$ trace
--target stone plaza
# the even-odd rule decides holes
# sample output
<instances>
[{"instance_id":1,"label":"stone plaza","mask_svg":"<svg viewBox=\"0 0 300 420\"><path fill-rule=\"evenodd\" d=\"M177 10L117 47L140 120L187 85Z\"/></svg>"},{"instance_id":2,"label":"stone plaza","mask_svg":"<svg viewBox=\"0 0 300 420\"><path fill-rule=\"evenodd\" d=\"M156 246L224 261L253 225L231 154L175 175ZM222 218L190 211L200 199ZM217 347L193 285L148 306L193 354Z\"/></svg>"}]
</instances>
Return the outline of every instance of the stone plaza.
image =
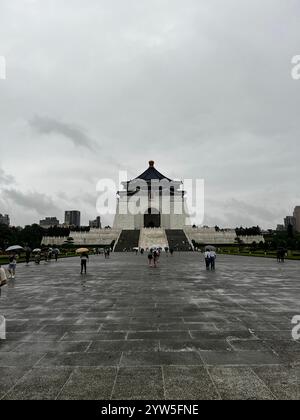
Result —
<instances>
[{"instance_id":1,"label":"stone plaza","mask_svg":"<svg viewBox=\"0 0 300 420\"><path fill-rule=\"evenodd\" d=\"M230 256L218 256L216 272L206 272L202 254L192 253L175 253L173 257L162 255L159 267L155 269L147 267L147 257L130 253L114 253L106 261L103 256L90 256L87 276L80 276L79 258L70 258L37 266L32 263L29 267L20 264L17 268L17 277L2 288L0 300L0 314L6 317L6 340L0 340L0 399L149 399L181 400L188 399L300 399L300 342L292 340L292 318L300 313L299 262L288 261L282 265L271 259Z\"/></svg>"}]
</instances>

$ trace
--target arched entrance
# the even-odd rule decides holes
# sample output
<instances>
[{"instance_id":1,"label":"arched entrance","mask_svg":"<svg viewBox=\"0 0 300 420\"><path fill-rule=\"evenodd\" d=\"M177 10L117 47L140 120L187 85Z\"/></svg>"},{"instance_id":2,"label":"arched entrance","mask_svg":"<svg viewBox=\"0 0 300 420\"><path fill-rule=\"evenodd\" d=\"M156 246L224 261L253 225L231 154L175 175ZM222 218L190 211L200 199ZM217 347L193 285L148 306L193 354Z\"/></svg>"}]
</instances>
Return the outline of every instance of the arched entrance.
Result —
<instances>
[{"instance_id":1,"label":"arched entrance","mask_svg":"<svg viewBox=\"0 0 300 420\"><path fill-rule=\"evenodd\" d=\"M155 209L151 208L149 208L144 215L144 227L147 228L160 228L161 226L161 216L159 211Z\"/></svg>"}]
</instances>

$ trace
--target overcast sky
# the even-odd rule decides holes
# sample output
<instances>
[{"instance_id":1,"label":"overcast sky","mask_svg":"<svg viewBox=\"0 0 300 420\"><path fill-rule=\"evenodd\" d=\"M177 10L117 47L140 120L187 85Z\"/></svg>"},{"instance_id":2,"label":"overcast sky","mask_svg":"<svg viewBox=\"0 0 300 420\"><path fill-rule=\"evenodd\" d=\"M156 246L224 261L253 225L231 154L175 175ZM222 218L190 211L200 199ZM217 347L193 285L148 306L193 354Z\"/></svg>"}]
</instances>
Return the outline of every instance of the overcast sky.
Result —
<instances>
[{"instance_id":1,"label":"overcast sky","mask_svg":"<svg viewBox=\"0 0 300 420\"><path fill-rule=\"evenodd\" d=\"M300 53L300 0L0 0L0 56L5 56L7 64L7 79L0 81L0 213L9 213L13 224L33 223L46 216L57 216L62 222L65 209L80 209L84 223L96 216L96 183L99 178L117 178L119 169L127 169L131 179L147 169L149 159L155 160L156 168L170 178L204 178L206 185L206 224L228 226L260 224L264 228L274 227L300 203L299 177L300 133L300 82L291 78L291 58Z\"/></svg>"}]
</instances>

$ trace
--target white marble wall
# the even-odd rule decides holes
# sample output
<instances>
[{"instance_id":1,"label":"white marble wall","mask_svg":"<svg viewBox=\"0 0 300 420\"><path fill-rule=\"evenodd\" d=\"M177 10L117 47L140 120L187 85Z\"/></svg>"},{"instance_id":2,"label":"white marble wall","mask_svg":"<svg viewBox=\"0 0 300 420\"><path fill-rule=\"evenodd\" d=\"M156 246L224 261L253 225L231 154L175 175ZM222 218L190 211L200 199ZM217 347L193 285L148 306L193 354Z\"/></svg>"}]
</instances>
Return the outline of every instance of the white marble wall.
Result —
<instances>
[{"instance_id":1,"label":"white marble wall","mask_svg":"<svg viewBox=\"0 0 300 420\"><path fill-rule=\"evenodd\" d=\"M193 240L198 243L209 244L225 244L223 245L230 244L237 244L237 236L235 230L228 230L224 232L216 232L215 228L198 228L186 227L184 230L186 235L191 241ZM254 242L264 242L264 238L261 234L257 236L244 236L239 238L246 244L251 244Z\"/></svg>"}]
</instances>

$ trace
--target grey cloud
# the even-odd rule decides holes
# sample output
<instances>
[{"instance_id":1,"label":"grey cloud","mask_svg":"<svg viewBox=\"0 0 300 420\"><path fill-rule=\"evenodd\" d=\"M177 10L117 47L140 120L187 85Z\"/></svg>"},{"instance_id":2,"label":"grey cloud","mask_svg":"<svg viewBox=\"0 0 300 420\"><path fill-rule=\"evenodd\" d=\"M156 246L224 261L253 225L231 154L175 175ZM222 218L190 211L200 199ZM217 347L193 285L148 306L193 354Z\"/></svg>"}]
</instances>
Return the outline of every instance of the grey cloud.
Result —
<instances>
[{"instance_id":1,"label":"grey cloud","mask_svg":"<svg viewBox=\"0 0 300 420\"><path fill-rule=\"evenodd\" d=\"M96 148L96 143L87 135L83 129L73 124L68 124L63 122L56 119L37 115L29 121L30 126L38 132L44 135L57 134L61 135L65 137L69 140L76 146L83 147L93 150Z\"/></svg>"},{"instance_id":2,"label":"grey cloud","mask_svg":"<svg viewBox=\"0 0 300 420\"><path fill-rule=\"evenodd\" d=\"M35 211L38 215L43 216L50 215L48 214L52 212L57 213L59 210L52 200L52 198L44 194L37 192L28 192L24 193L15 189L4 189L2 193L4 198L8 200L11 200L14 204L31 211Z\"/></svg>"},{"instance_id":3,"label":"grey cloud","mask_svg":"<svg viewBox=\"0 0 300 420\"><path fill-rule=\"evenodd\" d=\"M300 152L299 135L300 82L291 79L291 57L299 53L299 26L300 6L298 0L226 0L187 1L177 0L115 0L111 2L100 0L62 2L58 0L33 1L1 0L0 9L0 54L7 54L9 67L7 80L0 86L1 130L0 156L20 184L19 189L24 192L30 185L52 198L61 211L73 200L82 211L91 206L92 200L86 200L83 193L93 194L97 178L115 177L119 168L128 169L130 179L144 171L149 159L154 159L158 170L173 178L206 178L206 210L211 224L230 225L258 223L272 228L300 202L300 194L297 184L300 174L297 158ZM55 199L57 191L65 191L71 200ZM270 209L270 215L251 207L254 202L263 209ZM33 216L27 212L25 222L32 222ZM218 197L218 204L214 204L208 197ZM22 121L30 121L30 128L22 126ZM238 201L228 203L228 197ZM37 141L42 134L45 141Z\"/></svg>"},{"instance_id":4,"label":"grey cloud","mask_svg":"<svg viewBox=\"0 0 300 420\"><path fill-rule=\"evenodd\" d=\"M210 200L209 206L216 211L211 213L206 211L205 218L205 224L213 225L217 224L223 227L231 227L248 226L259 225L263 228L268 225L269 221L280 221L281 216L284 209L280 208L265 207L262 203L254 203L249 200L245 201L233 198L228 200ZM219 211L215 210L219 208ZM217 212L219 216L216 216Z\"/></svg>"},{"instance_id":5,"label":"grey cloud","mask_svg":"<svg viewBox=\"0 0 300 420\"><path fill-rule=\"evenodd\" d=\"M6 186L14 183L15 181L13 176L8 174L0 167L0 186Z\"/></svg>"}]
</instances>

